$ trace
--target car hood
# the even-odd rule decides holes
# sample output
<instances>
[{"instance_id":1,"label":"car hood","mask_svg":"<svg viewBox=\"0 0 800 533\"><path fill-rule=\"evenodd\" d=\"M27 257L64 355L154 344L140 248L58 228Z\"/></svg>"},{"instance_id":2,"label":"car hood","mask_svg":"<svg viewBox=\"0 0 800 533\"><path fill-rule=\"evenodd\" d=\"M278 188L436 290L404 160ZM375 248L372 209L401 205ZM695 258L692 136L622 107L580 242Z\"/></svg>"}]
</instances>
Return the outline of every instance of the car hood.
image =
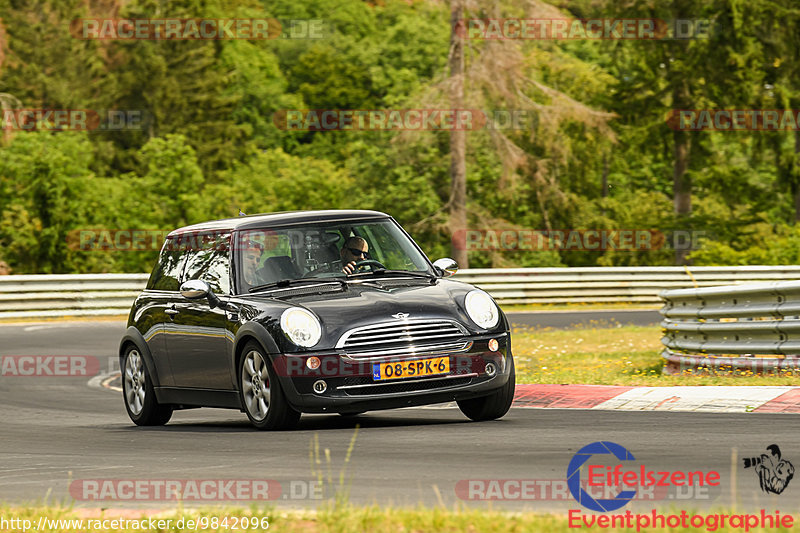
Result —
<instances>
[{"instance_id":1,"label":"car hood","mask_svg":"<svg viewBox=\"0 0 800 533\"><path fill-rule=\"evenodd\" d=\"M313 312L320 320L323 330L323 337L314 350L333 348L340 337L347 331L362 326L386 322L390 323L404 318L413 319L435 318L456 320L474 334L485 331L475 325L468 316L463 307L466 294L474 289L473 285L453 280L438 279L433 283L424 279L405 281L394 279L381 280L366 280L362 282L349 282L346 290L334 293L298 295L281 299L285 305L303 307ZM397 313L407 314L407 317L394 317Z\"/></svg>"}]
</instances>

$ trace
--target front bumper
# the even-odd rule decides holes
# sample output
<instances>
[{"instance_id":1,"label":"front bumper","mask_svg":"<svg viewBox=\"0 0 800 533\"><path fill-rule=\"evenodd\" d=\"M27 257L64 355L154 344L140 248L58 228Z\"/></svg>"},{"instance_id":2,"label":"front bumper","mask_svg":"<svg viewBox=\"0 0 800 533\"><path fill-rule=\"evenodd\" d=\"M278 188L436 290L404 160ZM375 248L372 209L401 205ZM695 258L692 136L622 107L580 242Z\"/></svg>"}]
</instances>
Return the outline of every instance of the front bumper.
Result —
<instances>
[{"instance_id":1,"label":"front bumper","mask_svg":"<svg viewBox=\"0 0 800 533\"><path fill-rule=\"evenodd\" d=\"M274 358L273 365L288 401L296 410L312 413L369 411L447 402L484 396L505 385L509 377L511 352L509 334L464 338L463 349L445 352L422 347L386 356L357 357L359 355L332 352L320 353L286 354ZM449 373L381 381L373 380L373 363L419 361L442 356L449 357ZM320 368L310 369L305 362L313 356L321 360ZM324 380L325 392L315 392L314 384ZM490 338L498 341L497 351L490 350L488 345Z\"/></svg>"}]
</instances>

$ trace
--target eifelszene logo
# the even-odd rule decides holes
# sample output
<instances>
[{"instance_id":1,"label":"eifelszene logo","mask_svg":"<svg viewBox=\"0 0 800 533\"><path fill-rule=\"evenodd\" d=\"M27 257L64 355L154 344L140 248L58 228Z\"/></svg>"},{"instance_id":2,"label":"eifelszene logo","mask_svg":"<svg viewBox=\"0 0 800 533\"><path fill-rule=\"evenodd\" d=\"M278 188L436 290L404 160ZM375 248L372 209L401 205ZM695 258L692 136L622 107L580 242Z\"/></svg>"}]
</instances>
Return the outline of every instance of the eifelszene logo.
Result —
<instances>
[{"instance_id":1,"label":"eifelszene logo","mask_svg":"<svg viewBox=\"0 0 800 533\"><path fill-rule=\"evenodd\" d=\"M593 511L604 512L614 511L624 506L636 496L637 488L658 487L720 486L720 473L715 471L704 472L700 471L653 471L643 464L635 465L630 463L625 471L622 462L632 462L636 460L632 453L619 444L607 441L598 441L583 447L572 457L567 470L567 486L572 496L579 504ZM588 473L586 483L590 487L605 487L604 494L610 492L611 498L596 499L582 488L582 476ZM615 457L621 463L612 466L601 464L589 464L592 457L605 455ZM607 457L600 457L593 462L610 459Z\"/></svg>"},{"instance_id":2,"label":"eifelszene logo","mask_svg":"<svg viewBox=\"0 0 800 533\"><path fill-rule=\"evenodd\" d=\"M786 488L793 477L794 472L794 468L791 462L782 458L780 449L777 444L772 444L766 447L769 454L763 454L759 457L743 458L744 468L753 468L758 476L761 489L766 493L781 494Z\"/></svg>"}]
</instances>

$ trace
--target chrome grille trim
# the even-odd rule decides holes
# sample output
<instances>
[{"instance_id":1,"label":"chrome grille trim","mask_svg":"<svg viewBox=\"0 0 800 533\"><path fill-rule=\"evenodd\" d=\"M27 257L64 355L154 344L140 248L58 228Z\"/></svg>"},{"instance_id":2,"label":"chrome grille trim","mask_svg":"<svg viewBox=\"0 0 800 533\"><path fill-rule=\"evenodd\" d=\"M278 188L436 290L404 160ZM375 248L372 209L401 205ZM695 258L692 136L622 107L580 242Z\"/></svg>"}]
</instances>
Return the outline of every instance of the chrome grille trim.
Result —
<instances>
[{"instance_id":1,"label":"chrome grille trim","mask_svg":"<svg viewBox=\"0 0 800 533\"><path fill-rule=\"evenodd\" d=\"M472 348L473 342L471 341L460 342L422 346L409 346L375 351L347 353L343 354L343 360L354 361L365 358L373 358L377 362L384 358L391 358L397 355L406 355L413 358L425 356L460 353L465 352Z\"/></svg>"},{"instance_id":2,"label":"chrome grille trim","mask_svg":"<svg viewBox=\"0 0 800 533\"><path fill-rule=\"evenodd\" d=\"M460 324L454 320L442 319L403 319L394 321L362 326L345 332L338 341L335 347L339 349L367 348L379 344L404 344L411 345L433 341L440 342L448 339L455 341L468 334L467 330Z\"/></svg>"}]
</instances>

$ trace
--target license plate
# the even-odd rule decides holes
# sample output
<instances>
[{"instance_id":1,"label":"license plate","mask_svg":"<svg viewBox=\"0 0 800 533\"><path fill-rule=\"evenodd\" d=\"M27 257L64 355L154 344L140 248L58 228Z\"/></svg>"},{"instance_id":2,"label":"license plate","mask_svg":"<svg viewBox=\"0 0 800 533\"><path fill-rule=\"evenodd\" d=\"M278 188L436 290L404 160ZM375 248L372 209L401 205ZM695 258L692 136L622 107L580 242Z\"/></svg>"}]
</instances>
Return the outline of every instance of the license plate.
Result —
<instances>
[{"instance_id":1,"label":"license plate","mask_svg":"<svg viewBox=\"0 0 800 533\"><path fill-rule=\"evenodd\" d=\"M450 372L449 356L435 358L411 361L379 363L373 364L373 380L376 381L445 374Z\"/></svg>"}]
</instances>

